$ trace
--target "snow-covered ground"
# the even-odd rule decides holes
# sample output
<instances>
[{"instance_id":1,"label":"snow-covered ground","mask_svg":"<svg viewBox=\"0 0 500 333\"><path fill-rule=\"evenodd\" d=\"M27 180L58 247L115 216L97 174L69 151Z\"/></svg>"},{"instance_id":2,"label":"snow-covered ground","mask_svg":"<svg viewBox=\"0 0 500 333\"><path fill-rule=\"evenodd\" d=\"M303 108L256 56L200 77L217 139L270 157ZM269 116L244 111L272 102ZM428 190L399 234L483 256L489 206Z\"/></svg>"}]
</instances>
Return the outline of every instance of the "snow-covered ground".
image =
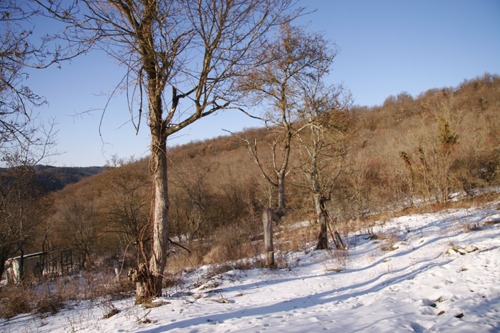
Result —
<instances>
[{"instance_id":1,"label":"snow-covered ground","mask_svg":"<svg viewBox=\"0 0 500 333\"><path fill-rule=\"evenodd\" d=\"M21 315L11 319L0 321L1 332L222 332L476 332L500 332L500 200L481 208L449 210L431 214L411 215L392 219L382 226L373 228L374 238L365 233L351 236L349 256L345 257L332 251L309 251L289 254L289 268L275 271L256 269L246 271L232 270L206 280L202 277L210 267L204 266L185 277L185 286L166 291L169 295L157 301L161 306L148 309L134 305L133 299L112 302L79 303L62 310L58 314L41 319L31 315ZM114 308L120 311L107 319L103 317Z\"/></svg>"}]
</instances>

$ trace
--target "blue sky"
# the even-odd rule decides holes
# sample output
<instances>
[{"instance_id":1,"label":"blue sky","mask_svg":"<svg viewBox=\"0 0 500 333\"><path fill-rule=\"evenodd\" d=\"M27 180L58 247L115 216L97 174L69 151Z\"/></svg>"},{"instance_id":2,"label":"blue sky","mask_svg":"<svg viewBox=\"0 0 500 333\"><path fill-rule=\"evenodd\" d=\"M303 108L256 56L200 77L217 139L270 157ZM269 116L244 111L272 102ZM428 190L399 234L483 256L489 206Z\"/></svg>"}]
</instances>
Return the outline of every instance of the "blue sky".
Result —
<instances>
[{"instance_id":1,"label":"blue sky","mask_svg":"<svg viewBox=\"0 0 500 333\"><path fill-rule=\"evenodd\" d=\"M382 104L388 96L406 92L415 96L431 88L452 87L485 73L500 74L500 0L301 0L301 5L313 12L301 18L298 23L307 27L308 31L322 32L330 40L336 43L339 52L334 62L332 72L329 79L331 83L342 83L351 91L355 104L371 106ZM149 135L147 126L143 126L139 134L135 134L125 102L125 95L116 95L111 101L101 123L101 112L88 110L102 109L106 104L108 97L124 73L122 68L115 65L112 60L98 53L83 56L63 65L61 69L56 67L31 73L27 84L38 94L46 97L50 104L38 110L41 120L54 119L57 124L57 154L47 159L44 163L60 166L82 166L103 165L114 155L125 158L133 156L143 157L148 155ZM174 145L226 134L222 129L236 131L261 124L236 112L222 112L211 117L203 119L170 138L169 144Z\"/></svg>"}]
</instances>

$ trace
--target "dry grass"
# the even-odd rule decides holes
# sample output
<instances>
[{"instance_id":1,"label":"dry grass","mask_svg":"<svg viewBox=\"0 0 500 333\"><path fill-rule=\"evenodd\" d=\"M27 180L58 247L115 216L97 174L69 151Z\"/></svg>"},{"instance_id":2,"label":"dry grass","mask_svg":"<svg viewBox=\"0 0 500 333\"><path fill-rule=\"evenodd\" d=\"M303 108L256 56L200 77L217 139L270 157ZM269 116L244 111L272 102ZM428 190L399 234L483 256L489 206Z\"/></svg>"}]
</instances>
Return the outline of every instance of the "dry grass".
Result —
<instances>
[{"instance_id":1,"label":"dry grass","mask_svg":"<svg viewBox=\"0 0 500 333\"><path fill-rule=\"evenodd\" d=\"M236 260L255 257L259 252L258 245L242 235L234 235L229 232L229 234L220 236L220 237L211 249L203 257L203 264L214 264L223 262L234 261Z\"/></svg>"},{"instance_id":2,"label":"dry grass","mask_svg":"<svg viewBox=\"0 0 500 333\"><path fill-rule=\"evenodd\" d=\"M38 290L32 285L26 283L13 286L3 287L0 292L0 318L10 318L23 313L34 313L38 316L44 317L48 314L56 314L63 306L63 295L56 292L54 293L48 292L48 288L44 290Z\"/></svg>"},{"instance_id":3,"label":"dry grass","mask_svg":"<svg viewBox=\"0 0 500 333\"><path fill-rule=\"evenodd\" d=\"M397 232L395 231L390 231L392 232L383 233L379 234L378 239L383 240L385 244L381 246L381 250L386 251L392 251L397 249L398 248L395 244L399 241L399 236Z\"/></svg>"},{"instance_id":4,"label":"dry grass","mask_svg":"<svg viewBox=\"0 0 500 333\"><path fill-rule=\"evenodd\" d=\"M27 289L22 286L15 286L11 287L4 287L0 289L0 318L10 318L22 313L27 313L32 311L32 304L31 293Z\"/></svg>"},{"instance_id":5,"label":"dry grass","mask_svg":"<svg viewBox=\"0 0 500 333\"><path fill-rule=\"evenodd\" d=\"M296 228L292 226L288 228L284 226L281 232L276 235L275 240L275 246L278 250L284 252L297 251L303 251L307 249L309 244L316 241L319 231L319 224L313 223L309 225Z\"/></svg>"},{"instance_id":6,"label":"dry grass","mask_svg":"<svg viewBox=\"0 0 500 333\"><path fill-rule=\"evenodd\" d=\"M58 277L51 280L39 281L25 281L20 285L5 286L0 289L0 318L10 318L23 313L33 313L39 316L43 317L50 314L54 314L64 307L65 303L72 301L85 300L96 300L100 298L117 299L132 296L133 285L125 279L117 281L112 274L92 273L88 272L83 274L71 276Z\"/></svg>"}]
</instances>

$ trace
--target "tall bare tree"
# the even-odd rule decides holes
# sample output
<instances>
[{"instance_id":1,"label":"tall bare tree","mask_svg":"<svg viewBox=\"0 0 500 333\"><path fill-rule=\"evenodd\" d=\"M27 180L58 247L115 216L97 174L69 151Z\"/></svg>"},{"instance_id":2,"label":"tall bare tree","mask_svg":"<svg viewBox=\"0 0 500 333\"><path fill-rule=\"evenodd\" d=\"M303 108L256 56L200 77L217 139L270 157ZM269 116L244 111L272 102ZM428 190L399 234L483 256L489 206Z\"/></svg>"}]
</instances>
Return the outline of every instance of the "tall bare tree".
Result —
<instances>
[{"instance_id":1,"label":"tall bare tree","mask_svg":"<svg viewBox=\"0 0 500 333\"><path fill-rule=\"evenodd\" d=\"M254 47L263 43L270 28L292 18L300 13L300 9L292 11L296 0L104 0L54 1L36 0L39 4L45 7L55 18L73 24L73 29L65 31L69 41L92 42L125 66L124 83L128 91L130 110L134 115L137 128L145 111L151 135L151 154L150 167L154 191L151 213L152 235L152 248L150 261L136 272L137 302L143 302L161 293L163 276L167 258L168 236L168 227L167 138L199 119L223 109L230 108L237 99L233 83L243 70L257 66Z\"/></svg>"},{"instance_id":2,"label":"tall bare tree","mask_svg":"<svg viewBox=\"0 0 500 333\"><path fill-rule=\"evenodd\" d=\"M22 264L24 251L31 248L34 231L43 218L41 199L43 193L36 183L33 166L45 157L53 142L54 136L53 125L46 128L36 121L35 109L45 103L45 99L31 90L27 83L27 68L46 68L63 58L64 51L54 44L50 45L46 37L34 38L31 19L37 15L37 10L31 7L27 1L5 0L0 2L0 165L7 167L0 176L0 236L3 240L0 246L0 276L3 272L5 260L16 253L20 255Z\"/></svg>"},{"instance_id":3,"label":"tall bare tree","mask_svg":"<svg viewBox=\"0 0 500 333\"><path fill-rule=\"evenodd\" d=\"M265 64L251 71L240 82L239 88L258 101L263 101L262 105L268 109L263 118L274 136L271 146L272 154L272 159L268 164L259 157L257 142L247 141L248 147L266 180L277 189L278 198L277 207L277 215L284 215L286 207L285 179L290 170L290 159L292 148L292 139L304 128L299 115L304 106L303 93L303 86L310 76L316 76L318 72L325 71L333 59L334 55L328 51L327 43L320 34L308 34L301 28L292 26L289 21L281 26L277 40L263 45L263 56Z\"/></svg>"},{"instance_id":4,"label":"tall bare tree","mask_svg":"<svg viewBox=\"0 0 500 333\"><path fill-rule=\"evenodd\" d=\"M317 219L320 224L320 231L318 237L317 249L328 249L328 221L329 217L326 205L327 201L331 200L331 193L334 182L342 170L342 166L347 149L350 118L347 111L351 101L350 95L344 87L333 85L327 87L324 83L324 76L328 71L309 77L309 84L303 85L303 93L305 106L300 113L302 121L307 128L299 136L299 141L305 156L302 168L309 184L308 188L313 198ZM339 248L343 246L339 234L334 231L334 240Z\"/></svg>"}]
</instances>

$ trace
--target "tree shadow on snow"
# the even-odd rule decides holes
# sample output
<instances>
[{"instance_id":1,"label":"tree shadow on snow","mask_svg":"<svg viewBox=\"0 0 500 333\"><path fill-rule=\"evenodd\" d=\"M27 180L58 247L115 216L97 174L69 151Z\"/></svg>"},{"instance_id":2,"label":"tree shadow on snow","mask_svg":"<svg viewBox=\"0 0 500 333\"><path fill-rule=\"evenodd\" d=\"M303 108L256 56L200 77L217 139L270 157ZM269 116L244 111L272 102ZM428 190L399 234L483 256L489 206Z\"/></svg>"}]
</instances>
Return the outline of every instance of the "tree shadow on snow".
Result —
<instances>
[{"instance_id":1,"label":"tree shadow on snow","mask_svg":"<svg viewBox=\"0 0 500 333\"><path fill-rule=\"evenodd\" d=\"M425 266L421 267L416 270L411 270L409 266L401 269L397 271L385 272L367 281L324 292L295 298L268 305L229 312L217 313L181 320L165 325L158 327L139 331L145 333L158 333L174 329L185 328L212 323L221 323L228 320L235 319L240 319L246 317L267 316L274 313L287 312L297 310L306 309L311 307L345 300L377 292L383 289L406 280L415 278L419 274L437 266L445 265L451 261L451 259L443 262L435 263L436 257L416 263L420 264L428 262ZM277 284L300 279L305 280L330 275L331 273L327 274L305 277L277 280L273 283ZM387 275L397 275L388 279L382 279ZM406 274L401 272L409 270ZM266 286L269 284L261 283ZM248 285L243 288L249 288Z\"/></svg>"}]
</instances>

